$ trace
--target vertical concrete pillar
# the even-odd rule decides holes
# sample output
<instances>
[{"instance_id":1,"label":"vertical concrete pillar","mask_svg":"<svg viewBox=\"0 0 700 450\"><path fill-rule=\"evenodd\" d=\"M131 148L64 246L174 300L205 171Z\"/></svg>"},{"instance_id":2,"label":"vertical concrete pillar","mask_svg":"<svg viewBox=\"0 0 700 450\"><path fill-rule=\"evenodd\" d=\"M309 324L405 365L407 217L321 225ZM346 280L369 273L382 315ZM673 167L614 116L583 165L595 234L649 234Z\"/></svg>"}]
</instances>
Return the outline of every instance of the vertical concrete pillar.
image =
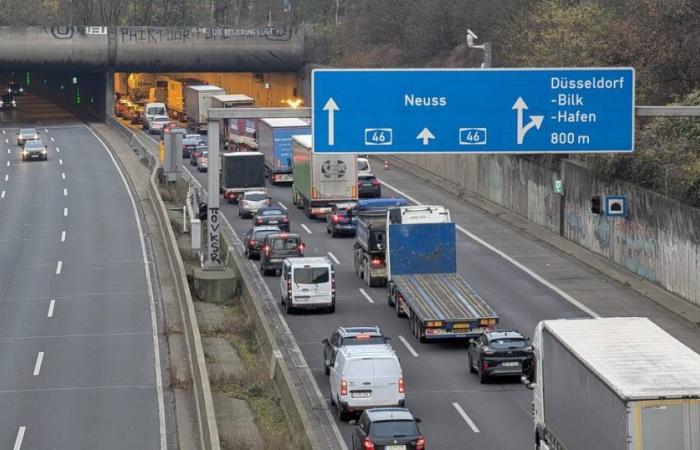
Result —
<instances>
[{"instance_id":1,"label":"vertical concrete pillar","mask_svg":"<svg viewBox=\"0 0 700 450\"><path fill-rule=\"evenodd\" d=\"M105 109L104 113L106 116L110 116L114 117L114 71L107 71L104 75L104 81Z\"/></svg>"}]
</instances>

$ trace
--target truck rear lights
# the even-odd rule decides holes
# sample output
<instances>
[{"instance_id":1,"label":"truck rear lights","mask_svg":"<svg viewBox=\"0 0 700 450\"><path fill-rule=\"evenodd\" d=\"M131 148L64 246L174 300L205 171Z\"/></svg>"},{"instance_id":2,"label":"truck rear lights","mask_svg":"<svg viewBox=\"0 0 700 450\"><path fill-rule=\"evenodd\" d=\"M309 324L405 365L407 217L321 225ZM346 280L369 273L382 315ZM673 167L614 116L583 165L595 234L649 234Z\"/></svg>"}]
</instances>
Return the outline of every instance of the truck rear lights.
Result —
<instances>
[{"instance_id":1,"label":"truck rear lights","mask_svg":"<svg viewBox=\"0 0 700 450\"><path fill-rule=\"evenodd\" d=\"M344 396L348 395L348 388L347 381L343 379L340 384L340 393L343 397Z\"/></svg>"},{"instance_id":2,"label":"truck rear lights","mask_svg":"<svg viewBox=\"0 0 700 450\"><path fill-rule=\"evenodd\" d=\"M384 261L378 258L373 258L371 261L371 267L376 268L383 267L384 265Z\"/></svg>"},{"instance_id":3,"label":"truck rear lights","mask_svg":"<svg viewBox=\"0 0 700 450\"><path fill-rule=\"evenodd\" d=\"M404 379L403 377L398 379L398 390L400 394L406 393L405 392L405 388Z\"/></svg>"}]
</instances>

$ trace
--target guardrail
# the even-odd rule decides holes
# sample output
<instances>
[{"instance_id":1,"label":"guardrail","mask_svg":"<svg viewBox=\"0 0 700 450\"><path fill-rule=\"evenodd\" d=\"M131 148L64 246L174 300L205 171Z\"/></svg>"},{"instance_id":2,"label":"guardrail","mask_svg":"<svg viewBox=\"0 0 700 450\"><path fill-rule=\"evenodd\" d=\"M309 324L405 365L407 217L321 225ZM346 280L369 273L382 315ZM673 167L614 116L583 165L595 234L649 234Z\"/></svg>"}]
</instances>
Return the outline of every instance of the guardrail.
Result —
<instances>
[{"instance_id":1,"label":"guardrail","mask_svg":"<svg viewBox=\"0 0 700 450\"><path fill-rule=\"evenodd\" d=\"M113 118L108 118L107 123L129 141L131 146L142 158L146 158L149 166L152 170L148 187L148 196L156 212L155 216L164 239L170 267L175 283L179 306L185 334L185 340L189 357L195 403L197 413L200 442L203 450L220 450L220 443L206 363L196 316L183 262L179 252L175 235L171 225L165 205L160 195L157 179L160 168L159 163L150 150L149 142L123 125Z\"/></svg>"},{"instance_id":2,"label":"guardrail","mask_svg":"<svg viewBox=\"0 0 700 450\"><path fill-rule=\"evenodd\" d=\"M347 448L325 400L315 383L313 376L292 333L277 306L277 302L257 270L248 264L243 252L243 245L227 218L222 215L223 220L221 253L222 259L234 272L237 280L240 280L240 297L247 314L254 321L264 357L269 363L270 375L280 394L283 406L290 420L293 429L303 430L305 439L302 447L317 450L346 450ZM157 147L156 143L132 131L113 118L109 123L121 130L140 154L144 152L144 157L153 158ZM206 189L186 169L181 174L191 187L206 193Z\"/></svg>"}]
</instances>

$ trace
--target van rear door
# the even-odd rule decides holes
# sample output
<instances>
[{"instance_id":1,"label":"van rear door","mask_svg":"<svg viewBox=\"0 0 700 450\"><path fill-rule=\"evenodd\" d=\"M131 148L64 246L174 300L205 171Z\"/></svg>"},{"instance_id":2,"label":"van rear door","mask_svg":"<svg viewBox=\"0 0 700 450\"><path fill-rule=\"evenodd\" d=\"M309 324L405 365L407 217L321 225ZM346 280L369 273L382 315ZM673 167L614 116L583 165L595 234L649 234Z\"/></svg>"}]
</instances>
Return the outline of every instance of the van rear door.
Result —
<instances>
[{"instance_id":1,"label":"van rear door","mask_svg":"<svg viewBox=\"0 0 700 450\"><path fill-rule=\"evenodd\" d=\"M399 379L402 375L397 358L384 357L382 358L377 358L373 360L373 383L374 401L373 406L391 406L398 405L399 401Z\"/></svg>"},{"instance_id":2,"label":"van rear door","mask_svg":"<svg viewBox=\"0 0 700 450\"><path fill-rule=\"evenodd\" d=\"M374 399L373 384L373 359L369 357L365 358L348 360L344 377L348 383L348 393L349 397L347 403L353 408L361 408L374 406L376 403Z\"/></svg>"},{"instance_id":3,"label":"van rear door","mask_svg":"<svg viewBox=\"0 0 700 450\"><path fill-rule=\"evenodd\" d=\"M332 300L331 283L331 271L329 265L323 265L317 266L311 265L307 265L303 267L294 267L293 277L295 296L295 303L326 304L330 304Z\"/></svg>"}]
</instances>

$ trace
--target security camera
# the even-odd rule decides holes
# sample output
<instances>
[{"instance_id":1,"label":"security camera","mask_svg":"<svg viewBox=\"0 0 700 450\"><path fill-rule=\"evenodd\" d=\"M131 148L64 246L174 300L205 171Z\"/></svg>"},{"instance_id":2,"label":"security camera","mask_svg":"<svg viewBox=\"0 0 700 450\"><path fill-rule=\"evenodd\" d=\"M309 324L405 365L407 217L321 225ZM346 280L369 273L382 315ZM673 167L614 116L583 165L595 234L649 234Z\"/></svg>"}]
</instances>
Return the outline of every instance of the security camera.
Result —
<instances>
[{"instance_id":1,"label":"security camera","mask_svg":"<svg viewBox=\"0 0 700 450\"><path fill-rule=\"evenodd\" d=\"M470 37L475 40L478 39L478 36L473 32L469 29L467 29L468 38L469 37Z\"/></svg>"}]
</instances>

